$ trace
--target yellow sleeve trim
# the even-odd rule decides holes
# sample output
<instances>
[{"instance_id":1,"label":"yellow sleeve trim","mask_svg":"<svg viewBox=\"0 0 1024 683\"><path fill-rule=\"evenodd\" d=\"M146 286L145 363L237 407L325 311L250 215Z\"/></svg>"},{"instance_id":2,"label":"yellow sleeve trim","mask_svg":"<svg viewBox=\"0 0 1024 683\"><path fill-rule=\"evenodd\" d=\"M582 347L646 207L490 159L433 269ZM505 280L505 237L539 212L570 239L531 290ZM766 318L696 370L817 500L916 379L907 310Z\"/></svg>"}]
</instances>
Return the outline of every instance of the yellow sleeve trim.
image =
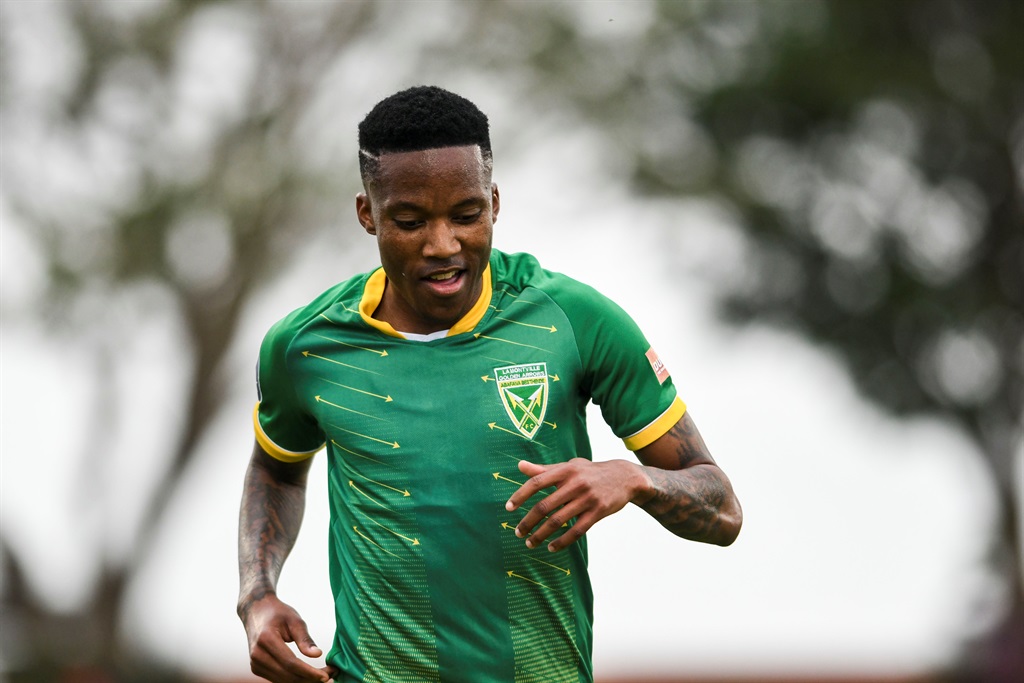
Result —
<instances>
[{"instance_id":1,"label":"yellow sleeve trim","mask_svg":"<svg viewBox=\"0 0 1024 683\"><path fill-rule=\"evenodd\" d=\"M383 268L378 268L368 278L359 307L360 316L366 324L389 336L400 338L406 338L390 324L384 321L374 318L373 314L380 304L383 297L387 281L386 275ZM482 287L480 296L474 305L448 332L446 336L451 336L472 330L482 319L486 313L492 297L491 269L488 263L482 277Z\"/></svg>"},{"instance_id":2,"label":"yellow sleeve trim","mask_svg":"<svg viewBox=\"0 0 1024 683\"><path fill-rule=\"evenodd\" d=\"M259 405L258 401L253 412L254 429L257 441L264 450L270 455L276 459L285 462L297 462L308 459L317 453L324 446L322 445L311 451L303 452L297 452L288 450L280 447L273 442L265 433L259 421Z\"/></svg>"},{"instance_id":3,"label":"yellow sleeve trim","mask_svg":"<svg viewBox=\"0 0 1024 683\"><path fill-rule=\"evenodd\" d=\"M632 435L623 439L625 446L632 452L648 446L666 433L682 418L686 411L686 405L680 397L677 395L670 407L651 423Z\"/></svg>"}]
</instances>

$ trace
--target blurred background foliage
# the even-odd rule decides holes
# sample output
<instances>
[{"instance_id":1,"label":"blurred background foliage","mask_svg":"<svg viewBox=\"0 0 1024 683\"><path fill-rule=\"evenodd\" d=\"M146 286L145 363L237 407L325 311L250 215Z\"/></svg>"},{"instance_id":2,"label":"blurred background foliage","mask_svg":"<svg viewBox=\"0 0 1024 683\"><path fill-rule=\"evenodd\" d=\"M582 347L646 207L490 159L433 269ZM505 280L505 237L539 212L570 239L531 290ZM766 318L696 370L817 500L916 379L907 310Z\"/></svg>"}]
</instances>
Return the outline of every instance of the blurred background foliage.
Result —
<instances>
[{"instance_id":1,"label":"blurred background foliage","mask_svg":"<svg viewBox=\"0 0 1024 683\"><path fill-rule=\"evenodd\" d=\"M82 440L81 462L102 463L122 394L115 380L119 351L131 331L159 316L181 330L190 358L176 442L167 446L160 486L154 487L127 543L95 542L99 568L87 602L59 610L33 586L31 562L16 534L2 523L4 650L14 680L57 680L67 666L102 672L116 680L158 680L150 660L128 645L121 620L125 596L199 443L214 421L225 384L222 365L246 303L292 259L309 236L331 228L358 188L349 130L339 132L345 149L323 143L335 107L369 108L376 99L374 73L412 82L451 77L494 82L526 111L592 131L602 142L608 172L653 202L701 201L724 229L719 252L692 254L679 234L664 234L665 248L677 252L680 270L697 270L715 288L723 316L736 322L765 321L798 331L840 357L865 396L898 415L932 414L960 425L986 453L1000 492L1001 526L993 531L991 563L1005 579L1007 611L1002 625L964 649L961 674L968 680L1010 680L1024 637L1021 594L1020 475L1024 314L1024 4L1010 0L720 1L636 2L610 19L601 2L305 2L97 1L40 3L5 0L0 7L1 200L6 248L25 251L25 275L2 292L5 322L38 316L88 357L99 390L87 407L93 432ZM388 37L398 24L418 24L417 40L396 45ZM524 130L504 130L495 150L511 154ZM99 491L108 471L82 466Z\"/></svg>"}]
</instances>

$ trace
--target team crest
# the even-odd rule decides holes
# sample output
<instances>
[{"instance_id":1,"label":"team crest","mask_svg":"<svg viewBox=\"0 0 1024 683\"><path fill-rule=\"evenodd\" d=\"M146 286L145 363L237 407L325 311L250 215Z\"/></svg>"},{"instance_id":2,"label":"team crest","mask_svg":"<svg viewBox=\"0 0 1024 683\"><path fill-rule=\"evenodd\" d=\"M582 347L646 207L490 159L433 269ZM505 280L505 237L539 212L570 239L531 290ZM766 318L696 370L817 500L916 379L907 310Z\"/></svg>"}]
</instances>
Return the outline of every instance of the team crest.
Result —
<instances>
[{"instance_id":1,"label":"team crest","mask_svg":"<svg viewBox=\"0 0 1024 683\"><path fill-rule=\"evenodd\" d=\"M548 378L546 363L531 363L497 368L494 373L498 392L506 411L517 430L527 438L532 439L542 424L546 411L548 399Z\"/></svg>"}]
</instances>

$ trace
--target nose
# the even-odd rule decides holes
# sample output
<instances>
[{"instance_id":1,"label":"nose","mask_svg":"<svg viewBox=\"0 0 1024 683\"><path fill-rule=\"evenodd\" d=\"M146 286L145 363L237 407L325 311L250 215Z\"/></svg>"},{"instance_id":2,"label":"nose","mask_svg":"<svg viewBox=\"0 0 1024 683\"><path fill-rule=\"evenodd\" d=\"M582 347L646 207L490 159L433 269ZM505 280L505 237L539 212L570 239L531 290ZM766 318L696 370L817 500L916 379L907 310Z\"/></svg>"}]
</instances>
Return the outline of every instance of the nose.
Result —
<instances>
[{"instance_id":1,"label":"nose","mask_svg":"<svg viewBox=\"0 0 1024 683\"><path fill-rule=\"evenodd\" d=\"M423 255L430 258L445 259L452 257L461 251L461 243L458 238L455 227L449 221L435 221L430 224L426 232L426 239L423 249Z\"/></svg>"}]
</instances>

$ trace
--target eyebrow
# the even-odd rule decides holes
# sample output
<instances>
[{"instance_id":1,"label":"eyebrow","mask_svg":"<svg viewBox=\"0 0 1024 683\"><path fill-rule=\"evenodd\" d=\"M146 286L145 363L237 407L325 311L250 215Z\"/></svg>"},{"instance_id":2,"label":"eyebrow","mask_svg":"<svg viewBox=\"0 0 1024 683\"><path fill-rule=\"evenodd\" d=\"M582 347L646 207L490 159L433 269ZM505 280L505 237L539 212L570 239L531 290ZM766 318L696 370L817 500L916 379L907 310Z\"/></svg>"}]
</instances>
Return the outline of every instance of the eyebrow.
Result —
<instances>
[{"instance_id":1,"label":"eyebrow","mask_svg":"<svg viewBox=\"0 0 1024 683\"><path fill-rule=\"evenodd\" d=\"M457 210L462 208L466 208L480 206L486 203L486 199L483 195L478 197L469 197L454 204L452 208ZM413 210L420 211L424 209L424 207L414 202L406 200L402 200L388 206L389 211Z\"/></svg>"}]
</instances>

